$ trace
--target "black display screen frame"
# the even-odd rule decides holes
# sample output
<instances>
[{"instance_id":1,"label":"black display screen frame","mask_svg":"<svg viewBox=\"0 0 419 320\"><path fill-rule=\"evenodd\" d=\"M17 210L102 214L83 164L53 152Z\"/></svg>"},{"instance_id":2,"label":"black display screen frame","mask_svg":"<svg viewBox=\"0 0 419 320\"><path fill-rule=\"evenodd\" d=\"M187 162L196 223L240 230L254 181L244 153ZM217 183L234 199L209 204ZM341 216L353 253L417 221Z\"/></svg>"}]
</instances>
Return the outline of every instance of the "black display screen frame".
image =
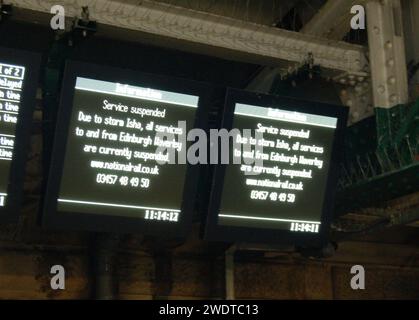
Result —
<instances>
[{"instance_id":1,"label":"black display screen frame","mask_svg":"<svg viewBox=\"0 0 419 320\"><path fill-rule=\"evenodd\" d=\"M342 156L344 139L344 130L347 124L348 108L341 106L302 100L288 97L263 94L234 89L227 89L225 104L221 125L221 127L231 131L233 125L235 105L239 103L256 106L327 116L337 118L337 125L335 130L328 175L321 218L321 227L319 233L292 232L287 230L230 226L218 224L218 215L222 199L225 173L228 165L220 164L214 167L210 198L204 232L204 239L210 241L258 243L271 243L291 245L300 245L321 246L326 242L333 214L333 206L338 177L338 165Z\"/></svg>"},{"instance_id":2,"label":"black display screen frame","mask_svg":"<svg viewBox=\"0 0 419 320\"><path fill-rule=\"evenodd\" d=\"M182 220L175 224L165 224L160 221L146 220L139 218L120 216L58 211L57 206L61 180L63 173L68 131L70 125L76 81L77 77L81 77L110 82L120 83L149 88L198 96L199 100L195 116L194 128L207 129L209 87L204 83L164 76L145 73L138 71L72 60L67 60L65 68L62 85L59 111L57 120L53 151L42 213L42 226L50 229L98 232L110 232L122 234L133 233L138 233L166 238L184 238L191 227L193 217L198 180L201 170L200 165L187 165L181 208Z\"/></svg>"},{"instance_id":3,"label":"black display screen frame","mask_svg":"<svg viewBox=\"0 0 419 320\"><path fill-rule=\"evenodd\" d=\"M23 85L18 117L15 129L15 136L13 152L9 174L9 183L7 189L7 196L6 205L0 208L0 222L5 223L14 223L18 220L23 200L24 185L26 162L32 127L33 112L36 104L36 96L39 79L39 72L42 54L39 52L0 46L0 61L9 64L23 66L25 67L25 75L23 81Z\"/></svg>"}]
</instances>

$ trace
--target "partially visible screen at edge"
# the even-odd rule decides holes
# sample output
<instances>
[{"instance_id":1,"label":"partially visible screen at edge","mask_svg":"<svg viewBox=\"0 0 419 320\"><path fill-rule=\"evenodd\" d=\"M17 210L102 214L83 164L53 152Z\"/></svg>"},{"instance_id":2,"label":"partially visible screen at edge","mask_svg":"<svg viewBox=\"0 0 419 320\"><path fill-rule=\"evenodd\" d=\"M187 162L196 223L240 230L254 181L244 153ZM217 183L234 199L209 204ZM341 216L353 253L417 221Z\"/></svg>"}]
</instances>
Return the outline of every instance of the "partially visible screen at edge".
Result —
<instances>
[{"instance_id":1,"label":"partially visible screen at edge","mask_svg":"<svg viewBox=\"0 0 419 320\"><path fill-rule=\"evenodd\" d=\"M11 164L14 158L14 152L16 133L16 126L19 120L19 113L21 106L25 77L25 67L21 65L15 65L2 60L0 56L0 207L5 207L7 204Z\"/></svg>"}]
</instances>

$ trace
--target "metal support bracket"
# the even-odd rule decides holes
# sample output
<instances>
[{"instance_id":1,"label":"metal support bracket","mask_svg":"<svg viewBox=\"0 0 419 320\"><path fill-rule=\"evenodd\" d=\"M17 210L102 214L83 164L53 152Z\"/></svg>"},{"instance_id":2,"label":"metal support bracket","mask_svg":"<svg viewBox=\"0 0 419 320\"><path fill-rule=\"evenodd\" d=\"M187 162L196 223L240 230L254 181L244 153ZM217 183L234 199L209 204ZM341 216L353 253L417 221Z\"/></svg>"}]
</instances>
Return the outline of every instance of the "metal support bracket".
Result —
<instances>
[{"instance_id":1,"label":"metal support bracket","mask_svg":"<svg viewBox=\"0 0 419 320\"><path fill-rule=\"evenodd\" d=\"M4 21L5 20L12 15L13 9L12 5L10 4L4 4L3 0L0 0L0 22Z\"/></svg>"},{"instance_id":2,"label":"metal support bracket","mask_svg":"<svg viewBox=\"0 0 419 320\"><path fill-rule=\"evenodd\" d=\"M399 104L406 104L408 101L408 86L407 67L405 53L405 47L403 35L403 29L400 0L382 0L368 2L366 6L369 49L374 105L374 107L389 108Z\"/></svg>"}]
</instances>

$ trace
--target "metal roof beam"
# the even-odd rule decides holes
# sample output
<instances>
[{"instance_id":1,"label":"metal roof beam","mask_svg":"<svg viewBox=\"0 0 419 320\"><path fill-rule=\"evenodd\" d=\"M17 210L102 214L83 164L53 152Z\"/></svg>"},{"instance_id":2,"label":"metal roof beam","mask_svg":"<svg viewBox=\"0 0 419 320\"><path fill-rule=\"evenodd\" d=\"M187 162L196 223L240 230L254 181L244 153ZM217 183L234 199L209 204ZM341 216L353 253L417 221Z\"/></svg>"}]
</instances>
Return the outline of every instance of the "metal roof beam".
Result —
<instances>
[{"instance_id":1,"label":"metal roof beam","mask_svg":"<svg viewBox=\"0 0 419 320\"><path fill-rule=\"evenodd\" d=\"M300 31L303 33L335 40L341 40L350 30L350 21L352 17L351 10L352 6L357 5L363 5L367 0L328 0L320 9L318 13L307 23L304 26Z\"/></svg>"},{"instance_id":2,"label":"metal roof beam","mask_svg":"<svg viewBox=\"0 0 419 320\"><path fill-rule=\"evenodd\" d=\"M201 45L207 48L207 54L212 54L207 46L217 49L224 49L257 57L263 63L267 58L274 66L281 65L285 61L296 63L302 63L310 52L314 55L315 63L327 69L350 72L359 72L364 71L367 64L364 47L320 38L295 32L288 31L197 11L189 10L171 5L145 0L139 4L132 1L100 0L63 0L59 3L66 9L66 16L72 17L79 16L82 6L88 5L91 19L96 20L97 23L146 33ZM16 7L48 13L56 1L52 0L14 0L13 2Z\"/></svg>"}]
</instances>

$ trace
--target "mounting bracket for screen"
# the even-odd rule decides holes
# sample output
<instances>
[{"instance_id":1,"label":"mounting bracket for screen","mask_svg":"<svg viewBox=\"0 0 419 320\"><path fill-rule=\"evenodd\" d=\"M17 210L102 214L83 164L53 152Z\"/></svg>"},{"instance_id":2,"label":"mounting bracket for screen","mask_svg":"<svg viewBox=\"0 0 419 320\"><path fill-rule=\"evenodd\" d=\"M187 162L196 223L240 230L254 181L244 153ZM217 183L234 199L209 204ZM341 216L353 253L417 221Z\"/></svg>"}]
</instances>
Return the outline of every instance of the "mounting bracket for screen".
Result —
<instances>
[{"instance_id":1,"label":"mounting bracket for screen","mask_svg":"<svg viewBox=\"0 0 419 320\"><path fill-rule=\"evenodd\" d=\"M4 21L12 15L13 8L11 4L4 4L3 0L0 0L0 22Z\"/></svg>"},{"instance_id":2,"label":"mounting bracket for screen","mask_svg":"<svg viewBox=\"0 0 419 320\"><path fill-rule=\"evenodd\" d=\"M99 300L114 300L116 295L115 284L115 260L116 250L120 239L118 235L105 233L95 233L92 237L92 244L89 246L92 253L92 278L94 279L93 298Z\"/></svg>"}]
</instances>

